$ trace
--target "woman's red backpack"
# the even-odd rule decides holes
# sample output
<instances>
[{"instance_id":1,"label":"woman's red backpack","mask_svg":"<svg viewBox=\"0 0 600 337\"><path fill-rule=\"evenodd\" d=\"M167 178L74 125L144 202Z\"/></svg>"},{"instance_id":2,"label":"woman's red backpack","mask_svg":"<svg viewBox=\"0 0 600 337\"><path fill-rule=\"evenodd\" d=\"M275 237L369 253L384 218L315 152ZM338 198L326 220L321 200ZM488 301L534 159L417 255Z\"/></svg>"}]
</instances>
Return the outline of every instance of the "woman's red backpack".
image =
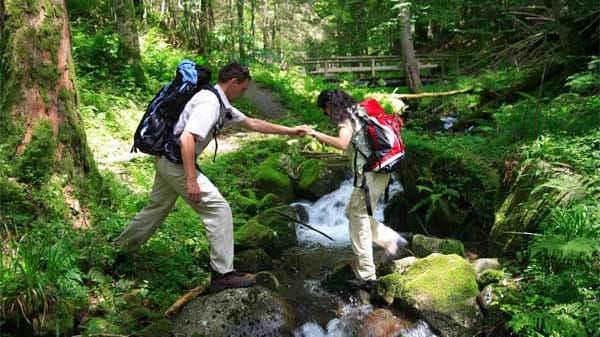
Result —
<instances>
[{"instance_id":1,"label":"woman's red backpack","mask_svg":"<svg viewBox=\"0 0 600 337\"><path fill-rule=\"evenodd\" d=\"M366 129L365 135L370 148L370 154L363 154L367 161L363 171L386 172L391 172L397 169L401 160L404 155L404 144L401 135L401 130L403 122L400 116L387 114L376 99L370 98L359 103L360 106L364 108L367 114L358 114L358 118Z\"/></svg>"}]
</instances>

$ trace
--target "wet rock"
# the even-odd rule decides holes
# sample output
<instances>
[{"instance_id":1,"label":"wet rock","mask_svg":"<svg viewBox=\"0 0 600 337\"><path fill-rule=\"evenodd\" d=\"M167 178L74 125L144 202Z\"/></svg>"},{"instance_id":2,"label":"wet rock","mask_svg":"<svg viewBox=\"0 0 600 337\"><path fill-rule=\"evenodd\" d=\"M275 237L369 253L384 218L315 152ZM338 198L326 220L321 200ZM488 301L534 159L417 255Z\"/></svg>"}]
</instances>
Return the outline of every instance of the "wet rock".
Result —
<instances>
[{"instance_id":1,"label":"wet rock","mask_svg":"<svg viewBox=\"0 0 600 337\"><path fill-rule=\"evenodd\" d=\"M490 284L490 285L484 287L484 288L480 293L478 297L478 302L482 309L486 311L490 309L490 306L493 301L497 299L497 295L495 291L494 290L494 286Z\"/></svg>"},{"instance_id":2,"label":"wet rock","mask_svg":"<svg viewBox=\"0 0 600 337\"><path fill-rule=\"evenodd\" d=\"M473 267L463 258L455 254L449 255L433 254L418 260L402 274L390 274L380 278L377 290L378 294L390 304L396 301L400 302L415 310L445 337L473 336L478 330L483 318L476 301L479 292Z\"/></svg>"},{"instance_id":3,"label":"wet rock","mask_svg":"<svg viewBox=\"0 0 600 337\"><path fill-rule=\"evenodd\" d=\"M263 249L257 248L240 252L235 254L235 260L234 264L237 270L255 273L259 271L271 269L272 267L272 262L270 257Z\"/></svg>"},{"instance_id":4,"label":"wet rock","mask_svg":"<svg viewBox=\"0 0 600 337\"><path fill-rule=\"evenodd\" d=\"M296 314L291 306L275 293L261 286L255 286L251 288L231 289L198 298L190 302L175 319L172 332L175 336L190 337L194 335L207 336L229 336L233 337L252 336L271 336L275 337L292 335L293 328L296 324L295 320Z\"/></svg>"},{"instance_id":5,"label":"wet rock","mask_svg":"<svg viewBox=\"0 0 600 337\"><path fill-rule=\"evenodd\" d=\"M497 270L500 269L500 264L497 258L481 258L479 259L478 259L472 263L475 270L476 274L479 274L486 270L491 269Z\"/></svg>"},{"instance_id":6,"label":"wet rock","mask_svg":"<svg viewBox=\"0 0 600 337\"><path fill-rule=\"evenodd\" d=\"M337 266L321 280L322 288L332 291L351 291L356 290L358 285L358 281L356 277L351 263L344 263L344 264Z\"/></svg>"},{"instance_id":7,"label":"wet rock","mask_svg":"<svg viewBox=\"0 0 600 337\"><path fill-rule=\"evenodd\" d=\"M278 290L280 287L280 283L278 279L273 273L269 272L264 272L264 271L256 274L256 284L258 285L274 291Z\"/></svg>"},{"instance_id":8,"label":"wet rock","mask_svg":"<svg viewBox=\"0 0 600 337\"><path fill-rule=\"evenodd\" d=\"M299 167L298 196L314 201L318 200L320 197L337 189L344 178L347 170L345 163L342 165L329 165L323 161L315 159L310 159L306 161Z\"/></svg>"},{"instance_id":9,"label":"wet rock","mask_svg":"<svg viewBox=\"0 0 600 337\"><path fill-rule=\"evenodd\" d=\"M418 260L415 256L410 256L397 260L392 260L382 264L378 269L377 272L379 276L383 276L388 274L395 273L402 274L412 265Z\"/></svg>"},{"instance_id":10,"label":"wet rock","mask_svg":"<svg viewBox=\"0 0 600 337\"><path fill-rule=\"evenodd\" d=\"M413 254L418 257L425 257L433 253L448 254L455 254L461 256L465 256L464 245L460 241L453 239L441 239L429 237L419 234L413 236L411 245Z\"/></svg>"}]
</instances>

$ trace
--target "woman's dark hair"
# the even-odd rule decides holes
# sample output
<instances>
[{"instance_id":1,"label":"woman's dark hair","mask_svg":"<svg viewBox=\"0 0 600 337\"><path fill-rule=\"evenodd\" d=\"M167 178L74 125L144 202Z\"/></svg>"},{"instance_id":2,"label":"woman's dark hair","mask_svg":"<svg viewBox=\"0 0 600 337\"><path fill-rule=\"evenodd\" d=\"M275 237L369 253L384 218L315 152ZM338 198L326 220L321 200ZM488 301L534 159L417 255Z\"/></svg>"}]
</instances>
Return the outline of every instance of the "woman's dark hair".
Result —
<instances>
[{"instance_id":1,"label":"woman's dark hair","mask_svg":"<svg viewBox=\"0 0 600 337\"><path fill-rule=\"evenodd\" d=\"M233 78L236 78L238 82L242 82L246 80L250 80L252 79L248 68L236 62L233 62L226 65L220 69L219 73L218 82L223 83L228 81Z\"/></svg>"},{"instance_id":2,"label":"woman's dark hair","mask_svg":"<svg viewBox=\"0 0 600 337\"><path fill-rule=\"evenodd\" d=\"M356 104L354 98L344 91L339 89L326 89L321 92L318 97L317 101L317 105L319 108L324 110L328 105L331 109L330 117L335 124L338 124L346 119L350 118L350 112Z\"/></svg>"}]
</instances>

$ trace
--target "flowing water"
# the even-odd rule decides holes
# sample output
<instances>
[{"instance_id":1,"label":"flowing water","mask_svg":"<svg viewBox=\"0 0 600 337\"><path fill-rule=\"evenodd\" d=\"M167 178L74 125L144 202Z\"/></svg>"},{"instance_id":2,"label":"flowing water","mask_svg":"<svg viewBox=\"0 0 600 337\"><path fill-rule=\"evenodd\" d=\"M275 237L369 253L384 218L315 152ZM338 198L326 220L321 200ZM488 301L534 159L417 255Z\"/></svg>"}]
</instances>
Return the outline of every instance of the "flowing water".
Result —
<instances>
[{"instance_id":1,"label":"flowing water","mask_svg":"<svg viewBox=\"0 0 600 337\"><path fill-rule=\"evenodd\" d=\"M348 337L352 336L365 337L393 336L414 337L436 337L425 322L403 313L394 312L387 308L378 308L360 301L355 295L345 295L330 293L321 288L320 279L323 274L344 262L353 261L348 230L348 220L344 214L353 188L351 180L343 182L337 190L324 196L315 202L301 201L292 205L298 209L301 220L307 223L332 237L333 241L311 230L298 226L297 233L300 247L299 252L306 268L293 275L278 275L287 279L283 284L289 284L283 295L290 300L301 316L301 325L294 333L294 337ZM380 200L374 212L374 217L383 222L384 201ZM402 190L401 184L394 182L390 187L389 196ZM374 253L376 260L382 256L382 250L376 247Z\"/></svg>"}]
</instances>

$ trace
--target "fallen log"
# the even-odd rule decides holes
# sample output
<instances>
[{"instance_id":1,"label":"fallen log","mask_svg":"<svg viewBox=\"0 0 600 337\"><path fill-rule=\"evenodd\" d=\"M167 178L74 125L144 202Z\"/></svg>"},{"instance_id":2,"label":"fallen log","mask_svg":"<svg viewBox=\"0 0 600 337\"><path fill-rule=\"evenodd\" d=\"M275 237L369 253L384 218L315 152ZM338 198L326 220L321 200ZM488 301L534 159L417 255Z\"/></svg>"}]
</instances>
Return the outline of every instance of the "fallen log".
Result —
<instances>
[{"instance_id":1,"label":"fallen log","mask_svg":"<svg viewBox=\"0 0 600 337\"><path fill-rule=\"evenodd\" d=\"M461 94L469 93L473 91L475 87L468 87L463 89L441 92L428 92L412 94L397 94L393 93L388 96L399 99L415 99L446 96Z\"/></svg>"},{"instance_id":2,"label":"fallen log","mask_svg":"<svg viewBox=\"0 0 600 337\"><path fill-rule=\"evenodd\" d=\"M166 317L170 318L177 314L185 304L194 299L206 291L208 288L209 282L202 284L197 287L190 290L184 295L175 301L164 314Z\"/></svg>"}]
</instances>

